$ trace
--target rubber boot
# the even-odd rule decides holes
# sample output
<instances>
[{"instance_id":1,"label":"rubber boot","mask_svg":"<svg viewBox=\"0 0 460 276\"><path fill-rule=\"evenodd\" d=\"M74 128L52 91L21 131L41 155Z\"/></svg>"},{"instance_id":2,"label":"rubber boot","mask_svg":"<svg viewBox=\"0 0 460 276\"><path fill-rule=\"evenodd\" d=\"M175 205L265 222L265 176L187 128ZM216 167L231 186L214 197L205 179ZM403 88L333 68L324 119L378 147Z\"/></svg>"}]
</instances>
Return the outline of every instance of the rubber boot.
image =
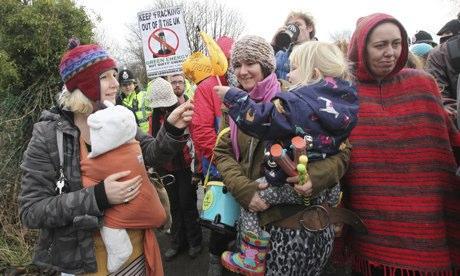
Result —
<instances>
[{"instance_id":1,"label":"rubber boot","mask_svg":"<svg viewBox=\"0 0 460 276\"><path fill-rule=\"evenodd\" d=\"M270 237L269 232L263 231L261 236L258 236L251 232L247 232L243 233L243 237L240 248L242 252L234 253L230 251L225 251L221 256L222 265L229 270L243 275L256 276L263 276L265 273L265 261L269 248L269 241Z\"/></svg>"}]
</instances>

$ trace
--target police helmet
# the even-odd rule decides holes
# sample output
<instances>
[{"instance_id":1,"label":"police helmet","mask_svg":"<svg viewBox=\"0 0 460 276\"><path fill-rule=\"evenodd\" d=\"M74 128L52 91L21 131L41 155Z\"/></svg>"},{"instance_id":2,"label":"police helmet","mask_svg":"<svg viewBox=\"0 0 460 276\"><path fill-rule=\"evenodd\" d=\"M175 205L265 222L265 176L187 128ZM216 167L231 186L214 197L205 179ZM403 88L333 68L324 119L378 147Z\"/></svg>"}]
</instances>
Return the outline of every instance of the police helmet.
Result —
<instances>
[{"instance_id":1,"label":"police helmet","mask_svg":"<svg viewBox=\"0 0 460 276\"><path fill-rule=\"evenodd\" d=\"M125 68L122 68L124 69L120 71L119 76L119 83L122 84L136 83L136 81L134 77L134 74L129 70Z\"/></svg>"}]
</instances>

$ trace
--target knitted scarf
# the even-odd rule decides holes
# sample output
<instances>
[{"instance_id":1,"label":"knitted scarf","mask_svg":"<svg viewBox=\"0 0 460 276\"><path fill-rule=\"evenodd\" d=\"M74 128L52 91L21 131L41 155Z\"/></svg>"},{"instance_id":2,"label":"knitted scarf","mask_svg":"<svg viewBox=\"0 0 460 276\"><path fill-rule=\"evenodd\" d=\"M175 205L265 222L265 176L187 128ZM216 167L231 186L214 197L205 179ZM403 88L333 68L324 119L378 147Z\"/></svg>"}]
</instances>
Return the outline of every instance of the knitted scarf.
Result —
<instances>
[{"instance_id":1,"label":"knitted scarf","mask_svg":"<svg viewBox=\"0 0 460 276\"><path fill-rule=\"evenodd\" d=\"M371 275L371 267L378 267L384 271L384 275L418 275L454 275L460 274L460 180L455 175L457 165L452 150L452 145L460 145L458 134L452 127L439 101L439 92L434 79L422 71L402 68L407 60L407 35L400 23L390 16L382 14L374 14L360 20L351 41L349 59L356 64L357 85L360 104L358 124L351 133L350 140L353 146L349 170L344 179L346 190L345 204L362 217L368 228L370 234L362 236L353 236L350 242L352 248L354 269L366 275ZM401 29L403 50L394 71L378 83L367 69L364 53L367 39L372 29L384 21L394 23Z\"/></svg>"},{"instance_id":2,"label":"knitted scarf","mask_svg":"<svg viewBox=\"0 0 460 276\"><path fill-rule=\"evenodd\" d=\"M280 85L276 77L275 73L272 73L263 80L257 83L255 87L249 92L249 97L257 102L268 102L274 97L276 93L281 91L280 89ZM236 123L229 117L230 136L232 144L233 151L235 155L236 160L239 161L240 154L240 150L238 144L238 136L237 138L238 129Z\"/></svg>"}]
</instances>

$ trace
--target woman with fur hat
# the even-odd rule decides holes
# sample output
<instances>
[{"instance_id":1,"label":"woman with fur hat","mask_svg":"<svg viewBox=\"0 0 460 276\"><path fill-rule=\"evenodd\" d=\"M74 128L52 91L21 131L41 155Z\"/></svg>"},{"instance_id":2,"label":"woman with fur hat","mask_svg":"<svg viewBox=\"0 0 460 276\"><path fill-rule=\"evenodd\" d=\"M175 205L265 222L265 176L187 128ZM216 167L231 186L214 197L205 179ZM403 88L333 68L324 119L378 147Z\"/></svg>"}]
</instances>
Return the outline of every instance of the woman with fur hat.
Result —
<instances>
[{"instance_id":1,"label":"woman with fur hat","mask_svg":"<svg viewBox=\"0 0 460 276\"><path fill-rule=\"evenodd\" d=\"M239 267L239 272L243 272L247 275L302 275L308 273L310 257L318 258L317 254L324 251L322 248L315 252L311 247L312 241L304 228L293 228L286 225L286 220L296 215L304 209L303 204L295 204L284 206L269 206L262 198L259 192L267 187L267 183L256 181L263 175L264 153L265 144L263 141L243 133L237 126L235 122L230 119L225 124L230 126L230 133L223 135L216 147L215 152L217 167L223 178L223 181L228 189L244 209L260 214L260 223L266 227L270 237L255 238L250 235L243 235L240 249L244 254L233 257ZM276 93L280 91L280 86L275 74L275 59L272 48L263 38L256 36L245 36L237 41L232 49L231 63L241 89L247 92L249 97L256 102L270 102ZM334 186L344 173L347 165L350 148L346 146L343 151L325 160L318 161L310 164L308 168L312 182L312 189L299 191L305 196L318 193L327 187ZM287 179L294 184L299 180L295 177ZM267 254L266 269L262 263ZM223 258L224 265L229 263L227 259ZM327 234L334 235L329 230Z\"/></svg>"},{"instance_id":2,"label":"woman with fur hat","mask_svg":"<svg viewBox=\"0 0 460 276\"><path fill-rule=\"evenodd\" d=\"M288 76L293 85L289 92L277 93L270 103L256 103L238 88L218 87L214 88L229 110L229 114L242 131L254 137L266 141L267 160L264 167L265 176L258 181L266 181L270 186L259 194L268 205L301 204L307 203L314 208L319 205L336 206L339 202L341 185L337 184L312 197L301 196L311 184L306 181L293 187L286 183L287 176L299 173L294 170L289 172L281 165L276 165L269 148L278 143L283 146L286 155L293 155L295 136L304 143L310 141L308 147L303 150L309 162L323 160L340 152L340 147L346 140L357 121L358 104L355 85L354 87L348 64L341 50L332 44L315 41L303 44L295 48L291 55L292 69ZM303 268L306 275L319 275L326 264L331 251L333 240L333 225L331 224L320 231L306 233L307 239L314 240L314 248L310 248L311 256L307 265ZM259 239L268 239L269 234L261 228L257 213L241 209L240 231L244 234L248 233ZM248 254L225 252L222 258L226 266L239 269L238 262ZM297 159L292 164L297 166ZM263 261L260 266L262 272Z\"/></svg>"},{"instance_id":3,"label":"woman with fur hat","mask_svg":"<svg viewBox=\"0 0 460 276\"><path fill-rule=\"evenodd\" d=\"M128 204L138 196L141 183L141 175L130 177L130 171L126 171L121 163L119 172L110 175L92 187L87 187L82 175L80 162L84 153L91 150L90 129L87 120L91 113L105 107L102 103L105 99L114 103L119 86L115 61L98 45L79 45L79 41L73 40L69 43L69 50L63 55L59 68L65 87L59 98L59 106L43 112L39 122L34 125L33 134L23 158L21 168L23 172L19 200L21 221L27 227L41 230L33 260L35 264L48 267L61 272L76 274L95 273L95 275L108 275L104 262L107 254L104 247L98 230L104 218L104 211L118 204ZM152 166L162 164L183 147L187 140L184 130L191 120L194 106L188 103L181 106L171 113L156 138L146 136L139 129L136 134L136 138L140 143L145 164ZM128 232L133 251L127 263L121 270L137 269L148 275L163 275L161 262L155 262L160 258L152 254L145 255L143 241L145 232L141 229L130 229Z\"/></svg>"},{"instance_id":4,"label":"woman with fur hat","mask_svg":"<svg viewBox=\"0 0 460 276\"><path fill-rule=\"evenodd\" d=\"M460 271L460 233L459 208L460 180L456 173L457 165L452 148L460 145L460 138L447 117L440 102L439 91L433 78L423 71L405 68L408 53L407 34L402 24L390 15L377 13L359 19L351 40L348 57L355 64L354 68L360 105L358 123L350 135L350 141L353 146L350 167L343 181L346 192L345 203L363 219L369 230L367 235L353 236L350 242L353 255L353 269L365 275L458 275Z\"/></svg>"}]
</instances>

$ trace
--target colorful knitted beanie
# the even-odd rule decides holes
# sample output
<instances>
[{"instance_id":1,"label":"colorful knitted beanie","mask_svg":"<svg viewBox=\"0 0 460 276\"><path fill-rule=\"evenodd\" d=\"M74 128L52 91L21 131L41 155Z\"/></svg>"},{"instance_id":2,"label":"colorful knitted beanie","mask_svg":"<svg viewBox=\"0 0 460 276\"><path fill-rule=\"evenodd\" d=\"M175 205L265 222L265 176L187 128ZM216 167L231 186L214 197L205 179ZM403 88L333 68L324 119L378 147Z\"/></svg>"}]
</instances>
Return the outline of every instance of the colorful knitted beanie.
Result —
<instances>
[{"instance_id":1,"label":"colorful knitted beanie","mask_svg":"<svg viewBox=\"0 0 460 276\"><path fill-rule=\"evenodd\" d=\"M261 37L253 35L247 35L236 41L231 51L231 64L234 69L237 64L241 64L242 62L249 63L259 63L261 66L263 71L271 73L274 72L276 63L274 54L272 46L264 39Z\"/></svg>"},{"instance_id":2,"label":"colorful knitted beanie","mask_svg":"<svg viewBox=\"0 0 460 276\"><path fill-rule=\"evenodd\" d=\"M109 57L108 53L99 46L95 44L85 45L79 45L79 41L75 39L71 39L69 43L69 49L62 57L59 67L61 77L67 88L67 90L71 92L78 89L92 101L98 101L100 98L100 81L99 76L104 72L111 69L116 69L116 63L113 59Z\"/></svg>"}]
</instances>

